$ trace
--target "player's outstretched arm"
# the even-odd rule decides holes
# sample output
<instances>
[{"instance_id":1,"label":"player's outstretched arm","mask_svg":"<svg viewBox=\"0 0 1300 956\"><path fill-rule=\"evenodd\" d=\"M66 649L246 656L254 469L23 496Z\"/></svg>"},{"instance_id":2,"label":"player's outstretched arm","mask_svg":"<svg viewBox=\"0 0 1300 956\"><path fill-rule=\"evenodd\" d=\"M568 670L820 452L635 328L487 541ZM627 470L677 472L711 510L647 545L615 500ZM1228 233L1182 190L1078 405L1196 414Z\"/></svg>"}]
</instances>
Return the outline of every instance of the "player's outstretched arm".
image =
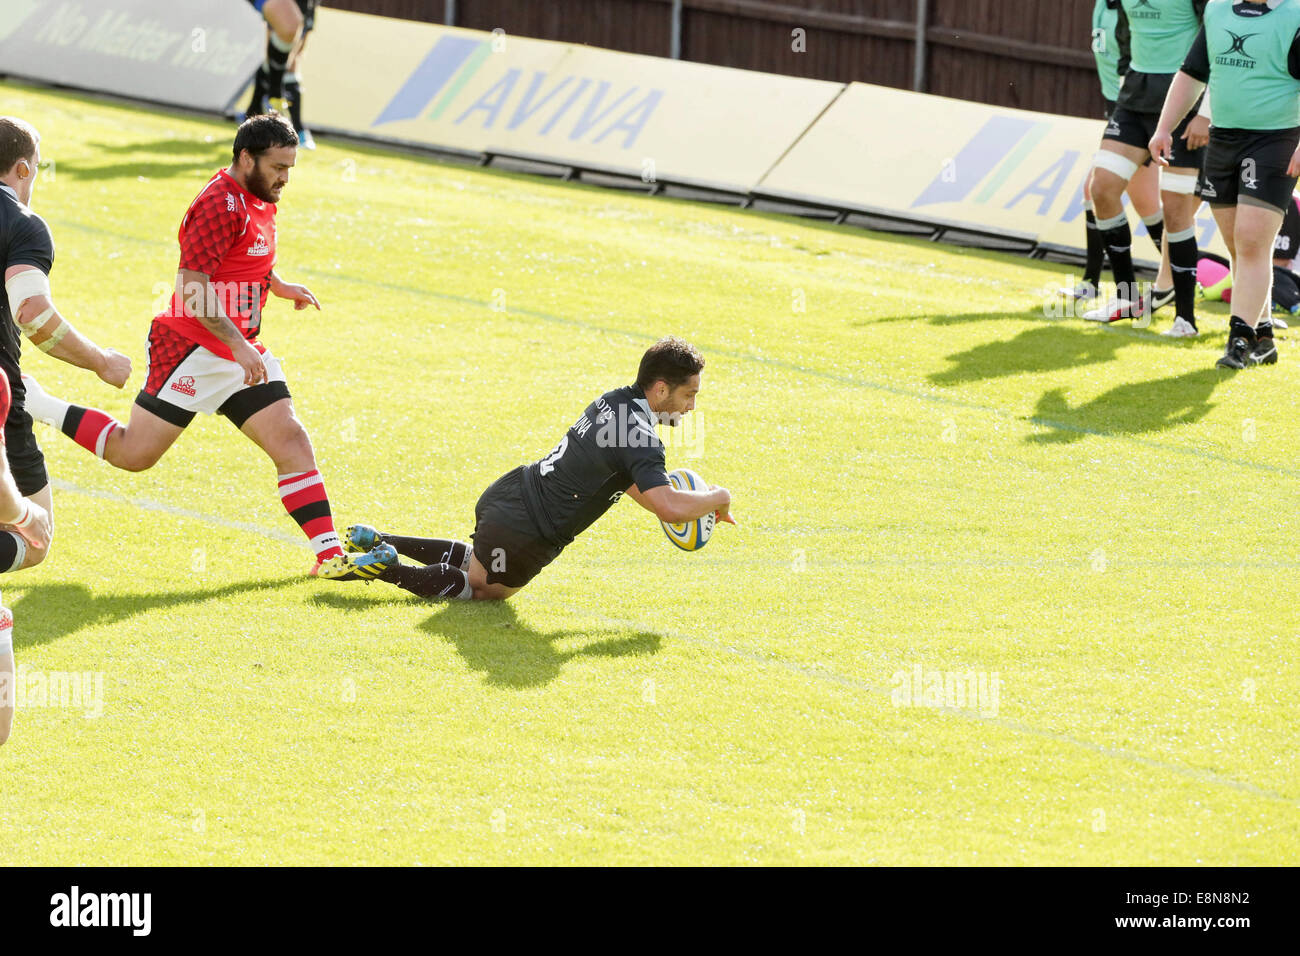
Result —
<instances>
[{"instance_id":1,"label":"player's outstretched arm","mask_svg":"<svg viewBox=\"0 0 1300 956\"><path fill-rule=\"evenodd\" d=\"M302 285L287 283L272 271L270 278L269 290L277 297L292 300L295 305L295 310L301 310L313 305L319 311L321 307L318 301L308 288Z\"/></svg>"},{"instance_id":2,"label":"player's outstretched arm","mask_svg":"<svg viewBox=\"0 0 1300 956\"><path fill-rule=\"evenodd\" d=\"M674 488L670 485L658 486L641 493L634 484L626 492L644 508L670 524L679 524L694 520L715 511L719 519L736 524L730 513L731 495L725 488L715 487L707 491L695 491Z\"/></svg>"},{"instance_id":3,"label":"player's outstretched arm","mask_svg":"<svg viewBox=\"0 0 1300 956\"><path fill-rule=\"evenodd\" d=\"M36 267L18 266L5 271L5 285L13 317L20 330L37 347L54 357L77 367L94 371L103 381L118 388L123 387L131 373L131 363L128 357L112 349L101 348L77 331L58 311L52 301L48 277Z\"/></svg>"},{"instance_id":4,"label":"player's outstretched arm","mask_svg":"<svg viewBox=\"0 0 1300 956\"><path fill-rule=\"evenodd\" d=\"M225 312L219 297L213 288L207 274L188 269L180 269L177 275L177 293L186 312L201 322L214 336L231 350L234 360L245 371L245 384L250 386L266 381L266 368L259 352L251 346Z\"/></svg>"}]
</instances>

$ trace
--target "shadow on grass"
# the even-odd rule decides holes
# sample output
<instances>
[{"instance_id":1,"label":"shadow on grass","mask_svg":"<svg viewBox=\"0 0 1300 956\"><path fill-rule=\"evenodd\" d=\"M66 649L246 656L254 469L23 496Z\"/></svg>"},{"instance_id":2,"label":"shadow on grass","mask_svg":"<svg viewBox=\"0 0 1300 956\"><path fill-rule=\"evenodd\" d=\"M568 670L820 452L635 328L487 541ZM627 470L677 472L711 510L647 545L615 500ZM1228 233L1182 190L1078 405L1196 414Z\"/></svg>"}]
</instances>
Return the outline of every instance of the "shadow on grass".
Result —
<instances>
[{"instance_id":1,"label":"shadow on grass","mask_svg":"<svg viewBox=\"0 0 1300 956\"><path fill-rule=\"evenodd\" d=\"M661 643L660 635L649 632L601 639L602 635L620 633L617 629L568 629L542 633L520 622L512 605L507 602L455 602L447 603L420 625L421 630L450 642L472 670L484 673L485 684L516 689L545 685L558 677L565 663L579 657L617 657L657 654ZM574 649L562 651L554 646L557 641L586 638L586 643Z\"/></svg>"},{"instance_id":2,"label":"shadow on grass","mask_svg":"<svg viewBox=\"0 0 1300 956\"><path fill-rule=\"evenodd\" d=\"M229 146L221 141L207 142L201 139L171 138L119 145L91 144L99 155L123 155L137 158L121 162L102 164L87 164L73 160L61 161L56 154L54 171L58 175L84 180L135 179L139 177L157 179L196 175L205 172L210 174L229 162Z\"/></svg>"},{"instance_id":3,"label":"shadow on grass","mask_svg":"<svg viewBox=\"0 0 1300 956\"><path fill-rule=\"evenodd\" d=\"M955 363L954 367L929 375L929 381L937 385L953 385L1023 373L1073 369L1082 366L1114 361L1120 348L1145 341L1127 336L1100 334L1096 328L1077 328L1061 325L1045 325L1023 331L1012 338L987 342L948 356L947 361Z\"/></svg>"},{"instance_id":4,"label":"shadow on grass","mask_svg":"<svg viewBox=\"0 0 1300 956\"><path fill-rule=\"evenodd\" d=\"M403 605L431 606L435 612L418 626L422 631L450 642L472 670L485 673L484 681L491 686L522 688L544 685L558 677L565 663L577 657L621 657L658 653L662 637L652 632L600 639L601 635L620 633L618 629L568 629L542 633L520 622L510 602L484 601L448 601L430 602L392 588L379 592L347 590L317 593L309 600L314 604L358 613L373 608ZM588 642L573 650L560 651L554 646L556 642L587 637Z\"/></svg>"},{"instance_id":5,"label":"shadow on grass","mask_svg":"<svg viewBox=\"0 0 1300 956\"><path fill-rule=\"evenodd\" d=\"M925 322L931 325L943 327L978 322L1013 320L1018 321L1046 321L1044 308L1040 306L1019 311L974 312L947 314L920 312L864 319L850 323L854 327L866 327L871 325L909 322Z\"/></svg>"},{"instance_id":6,"label":"shadow on grass","mask_svg":"<svg viewBox=\"0 0 1300 956\"><path fill-rule=\"evenodd\" d=\"M46 644L90 627L108 626L152 610L202 602L260 590L272 590L302 583L304 577L298 575L279 579L250 581L216 587L140 593L97 595L84 585L64 583L36 584L27 588L12 605L15 623L14 646L19 649Z\"/></svg>"},{"instance_id":7,"label":"shadow on grass","mask_svg":"<svg viewBox=\"0 0 1300 956\"><path fill-rule=\"evenodd\" d=\"M99 165L84 165L71 161L58 163L56 167L58 176L84 180L139 179L160 179L180 177L196 177L202 173L213 174L222 164L222 158L214 154L206 159L174 163L142 161Z\"/></svg>"},{"instance_id":8,"label":"shadow on grass","mask_svg":"<svg viewBox=\"0 0 1300 956\"><path fill-rule=\"evenodd\" d=\"M1121 385L1076 408L1071 408L1062 389L1051 389L1040 398L1030 421L1050 430L1026 437L1025 442L1037 444L1057 444L1077 441L1090 434L1129 435L1162 431L1201 420L1214 406L1210 401L1213 390L1233 373L1211 367L1178 376Z\"/></svg>"}]
</instances>

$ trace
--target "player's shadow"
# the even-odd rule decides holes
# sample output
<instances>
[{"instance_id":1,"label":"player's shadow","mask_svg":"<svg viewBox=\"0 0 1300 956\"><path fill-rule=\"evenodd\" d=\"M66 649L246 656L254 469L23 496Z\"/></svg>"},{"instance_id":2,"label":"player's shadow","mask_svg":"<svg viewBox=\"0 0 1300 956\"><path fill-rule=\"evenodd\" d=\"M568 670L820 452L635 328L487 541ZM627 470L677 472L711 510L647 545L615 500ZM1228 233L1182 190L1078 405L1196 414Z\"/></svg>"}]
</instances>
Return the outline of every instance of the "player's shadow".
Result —
<instances>
[{"instance_id":1,"label":"player's shadow","mask_svg":"<svg viewBox=\"0 0 1300 956\"><path fill-rule=\"evenodd\" d=\"M1040 398L1030 421L1049 430L1026 437L1025 442L1036 444L1057 444L1078 441L1092 434L1127 435L1157 432L1200 421L1214 406L1210 401L1213 390L1232 373L1214 368L1207 368L1182 375L1118 386L1075 408L1071 408L1062 389L1051 389Z\"/></svg>"},{"instance_id":2,"label":"player's shadow","mask_svg":"<svg viewBox=\"0 0 1300 956\"><path fill-rule=\"evenodd\" d=\"M924 322L934 326L945 327L984 321L1043 321L1046 317L1042 306L1018 311L1010 311L918 314L911 313L862 319L849 324L855 327L866 327L880 324Z\"/></svg>"},{"instance_id":3,"label":"player's shadow","mask_svg":"<svg viewBox=\"0 0 1300 956\"><path fill-rule=\"evenodd\" d=\"M1098 334L1098 330L1056 325L1046 325L1026 330L1011 338L984 343L948 356L947 361L954 363L953 367L930 375L928 380L936 385L954 385L1024 373L1065 370L1114 360L1121 348L1144 340L1127 336Z\"/></svg>"},{"instance_id":4,"label":"player's shadow","mask_svg":"<svg viewBox=\"0 0 1300 956\"><path fill-rule=\"evenodd\" d=\"M206 588L201 587L157 592L97 595L84 585L65 583L44 583L30 586L11 604L15 622L14 643L16 650L46 644L91 627L109 626L151 610L198 603L258 590L272 590L303 582L301 575L279 579L251 581Z\"/></svg>"},{"instance_id":5,"label":"player's shadow","mask_svg":"<svg viewBox=\"0 0 1300 956\"><path fill-rule=\"evenodd\" d=\"M657 654L661 643L660 635L649 632L601 639L602 635L622 633L615 629L566 629L542 633L522 623L510 602L455 602L447 603L419 625L421 630L450 642L471 669L483 673L485 683L495 686L519 689L548 684L559 676L565 663L579 657L616 657ZM555 644L562 642L568 644L585 639L584 643L561 650Z\"/></svg>"},{"instance_id":6,"label":"player's shadow","mask_svg":"<svg viewBox=\"0 0 1300 956\"><path fill-rule=\"evenodd\" d=\"M105 180L123 178L137 178L160 179L211 173L229 158L228 148L218 142L207 143L201 140L164 139L147 142L113 146L105 144L92 144L99 155L116 154L134 157L122 162L90 165L73 160L61 161L55 156L54 171L56 175L85 180Z\"/></svg>"}]
</instances>

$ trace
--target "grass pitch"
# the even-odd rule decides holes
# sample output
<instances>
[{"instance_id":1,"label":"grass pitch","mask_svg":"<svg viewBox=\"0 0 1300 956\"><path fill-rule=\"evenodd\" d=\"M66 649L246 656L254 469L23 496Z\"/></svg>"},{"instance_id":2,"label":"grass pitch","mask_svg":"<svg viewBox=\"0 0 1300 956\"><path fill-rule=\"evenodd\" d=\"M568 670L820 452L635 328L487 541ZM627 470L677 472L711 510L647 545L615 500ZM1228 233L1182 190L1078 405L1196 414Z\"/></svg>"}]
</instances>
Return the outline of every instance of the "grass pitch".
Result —
<instances>
[{"instance_id":1,"label":"grass pitch","mask_svg":"<svg viewBox=\"0 0 1300 956\"><path fill-rule=\"evenodd\" d=\"M44 566L2 579L29 699L0 755L0 834L19 862L42 864L384 864L491 863L1294 864L1300 831L1296 569L1300 354L1285 336L1279 366L1233 375L1213 369L1227 326L1220 311L1197 342L1042 317L1043 289L1066 278L1060 267L762 215L575 186L327 144L300 157L279 214L280 273L316 291L326 311L300 314L272 299L262 337L282 359L340 519L411 533L468 535L476 496L503 471L544 454L594 395L631 380L641 351L662 333L690 337L708 358L694 439L668 456L732 490L739 520L696 555L674 550L649 514L625 500L510 603L426 605L392 588L307 580L308 551L276 498L273 467L224 420L201 418L152 472L120 474L38 425L56 487L57 543ZM55 299L82 330L131 354L137 371L123 394L32 349L24 364L54 392L125 416L142 377L147 324L176 267L178 220L205 179L229 160L230 126L6 84L3 111L35 121L56 171L35 196L56 237ZM90 674L80 706L47 688L63 673ZM974 677L982 695L950 705L956 678Z\"/></svg>"}]
</instances>

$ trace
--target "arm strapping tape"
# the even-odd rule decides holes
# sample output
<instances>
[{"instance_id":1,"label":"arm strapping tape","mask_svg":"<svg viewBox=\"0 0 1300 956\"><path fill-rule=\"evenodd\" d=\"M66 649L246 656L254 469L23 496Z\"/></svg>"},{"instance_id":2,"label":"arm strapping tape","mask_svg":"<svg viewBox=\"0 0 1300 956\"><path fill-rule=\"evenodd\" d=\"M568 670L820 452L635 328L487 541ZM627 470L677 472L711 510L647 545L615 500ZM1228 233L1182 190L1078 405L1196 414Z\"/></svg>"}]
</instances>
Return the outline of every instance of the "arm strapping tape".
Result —
<instances>
[{"instance_id":1,"label":"arm strapping tape","mask_svg":"<svg viewBox=\"0 0 1300 956\"><path fill-rule=\"evenodd\" d=\"M48 277L38 269L28 269L18 273L6 281L5 285L12 316L16 322L20 307L27 299L37 296L52 297Z\"/></svg>"},{"instance_id":2,"label":"arm strapping tape","mask_svg":"<svg viewBox=\"0 0 1300 956\"><path fill-rule=\"evenodd\" d=\"M71 326L65 319L57 318L58 325L46 339L34 343L40 349L48 353L52 351L59 343L71 330ZM51 309L41 315L46 316L54 313L54 309Z\"/></svg>"}]
</instances>

